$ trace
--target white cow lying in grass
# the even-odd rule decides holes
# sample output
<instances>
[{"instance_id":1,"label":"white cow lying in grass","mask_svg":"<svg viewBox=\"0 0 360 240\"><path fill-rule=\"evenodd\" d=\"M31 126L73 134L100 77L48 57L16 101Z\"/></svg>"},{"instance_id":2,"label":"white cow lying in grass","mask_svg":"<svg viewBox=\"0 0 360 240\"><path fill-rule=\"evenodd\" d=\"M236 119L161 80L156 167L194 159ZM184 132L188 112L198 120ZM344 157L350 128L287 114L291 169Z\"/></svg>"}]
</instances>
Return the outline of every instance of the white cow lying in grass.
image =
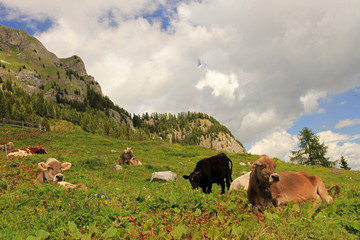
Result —
<instances>
[{"instance_id":1,"label":"white cow lying in grass","mask_svg":"<svg viewBox=\"0 0 360 240\"><path fill-rule=\"evenodd\" d=\"M248 172L243 175L237 178L231 183L229 191L236 191L242 189L247 190L249 185L249 181L250 175L251 172Z\"/></svg>"},{"instance_id":2,"label":"white cow lying in grass","mask_svg":"<svg viewBox=\"0 0 360 240\"><path fill-rule=\"evenodd\" d=\"M63 171L67 170L71 167L71 163L67 162L62 163L62 164L57 160L54 158L49 158L46 163L41 161L38 165L42 171L43 172L38 175L37 180L38 182L43 183L48 183L52 184L56 183L66 188L76 189L79 188L86 190L88 190L86 186L82 184L72 184L64 181L64 177L61 171Z\"/></svg>"}]
</instances>

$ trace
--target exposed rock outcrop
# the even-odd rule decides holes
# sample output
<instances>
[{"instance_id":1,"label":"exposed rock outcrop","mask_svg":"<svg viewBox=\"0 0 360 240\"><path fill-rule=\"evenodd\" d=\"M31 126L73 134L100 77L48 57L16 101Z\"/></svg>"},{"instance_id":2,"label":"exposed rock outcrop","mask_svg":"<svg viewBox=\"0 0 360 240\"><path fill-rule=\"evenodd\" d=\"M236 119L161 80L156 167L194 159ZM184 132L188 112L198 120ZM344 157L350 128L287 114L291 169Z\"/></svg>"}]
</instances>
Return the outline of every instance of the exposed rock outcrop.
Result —
<instances>
[{"instance_id":1,"label":"exposed rock outcrop","mask_svg":"<svg viewBox=\"0 0 360 240\"><path fill-rule=\"evenodd\" d=\"M203 134L199 137L198 141L198 145L201 146L213 149L218 151L222 151L232 153L247 153L246 149L232 136L228 133L223 132L219 132L215 134L213 133L209 133L209 129L214 125L210 120L206 119L198 119L197 122L191 123L192 127L188 130L179 131L175 130L171 133L167 133L167 138L170 143L179 140L180 142L186 138L192 135L192 133L196 126L200 126L199 127Z\"/></svg>"},{"instance_id":2,"label":"exposed rock outcrop","mask_svg":"<svg viewBox=\"0 0 360 240\"><path fill-rule=\"evenodd\" d=\"M99 94L103 95L100 85L95 80L92 76L88 75L86 71L85 64L79 56L74 56L64 59L60 59L54 54L47 50L40 41L33 37L23 30L16 30L0 25L0 62L3 66L0 70L0 76L5 78L13 80L27 92L31 94L39 92L43 92L46 97L51 100L55 100L54 90L55 88L56 94L60 93L62 98L71 101L84 101L87 91L88 86Z\"/></svg>"},{"instance_id":3,"label":"exposed rock outcrop","mask_svg":"<svg viewBox=\"0 0 360 240\"><path fill-rule=\"evenodd\" d=\"M200 140L199 146L201 146L217 150L217 151L221 151L233 153L246 153L246 149L237 141L231 136L222 132L220 132L217 137L211 138L213 137L206 137L202 136Z\"/></svg>"}]
</instances>

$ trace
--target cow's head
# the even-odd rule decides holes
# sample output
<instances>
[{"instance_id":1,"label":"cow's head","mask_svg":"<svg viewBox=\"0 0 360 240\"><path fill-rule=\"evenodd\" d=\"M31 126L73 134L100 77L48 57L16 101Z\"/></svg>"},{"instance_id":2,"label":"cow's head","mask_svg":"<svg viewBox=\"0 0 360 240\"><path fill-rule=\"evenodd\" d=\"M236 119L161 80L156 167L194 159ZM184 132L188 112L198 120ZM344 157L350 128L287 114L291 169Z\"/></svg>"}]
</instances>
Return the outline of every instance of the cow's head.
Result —
<instances>
[{"instance_id":1,"label":"cow's head","mask_svg":"<svg viewBox=\"0 0 360 240\"><path fill-rule=\"evenodd\" d=\"M124 151L126 153L133 153L131 149L132 148L127 147Z\"/></svg>"},{"instance_id":2,"label":"cow's head","mask_svg":"<svg viewBox=\"0 0 360 240\"><path fill-rule=\"evenodd\" d=\"M200 185L200 171L196 171L192 172L189 176L187 175L183 175L184 180L185 179L188 179L190 182L193 188L193 189L197 189Z\"/></svg>"},{"instance_id":3,"label":"cow's head","mask_svg":"<svg viewBox=\"0 0 360 240\"><path fill-rule=\"evenodd\" d=\"M267 155L262 155L253 163L251 163L251 171L253 171L259 181L264 184L269 185L274 184L272 183L276 182L280 181L280 177L278 173L276 173L276 165L274 161L270 159Z\"/></svg>"},{"instance_id":4,"label":"cow's head","mask_svg":"<svg viewBox=\"0 0 360 240\"><path fill-rule=\"evenodd\" d=\"M64 181L64 177L61 172L62 171L69 169L71 167L71 163L67 162L62 163L62 164L57 160L54 158L49 158L45 164L45 162L41 162L38 164L43 173L44 180L45 180L50 183Z\"/></svg>"},{"instance_id":5,"label":"cow's head","mask_svg":"<svg viewBox=\"0 0 360 240\"><path fill-rule=\"evenodd\" d=\"M37 154L47 154L46 150L42 147L41 147L35 150L36 155Z\"/></svg>"}]
</instances>

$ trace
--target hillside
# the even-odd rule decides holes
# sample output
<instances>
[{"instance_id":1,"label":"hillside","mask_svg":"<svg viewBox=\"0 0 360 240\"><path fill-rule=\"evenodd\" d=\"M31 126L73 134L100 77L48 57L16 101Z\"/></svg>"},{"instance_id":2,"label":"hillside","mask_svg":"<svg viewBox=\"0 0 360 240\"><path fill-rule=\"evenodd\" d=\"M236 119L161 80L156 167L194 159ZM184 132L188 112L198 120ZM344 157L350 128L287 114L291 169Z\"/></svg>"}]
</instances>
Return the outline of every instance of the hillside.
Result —
<instances>
[{"instance_id":1,"label":"hillside","mask_svg":"<svg viewBox=\"0 0 360 240\"><path fill-rule=\"evenodd\" d=\"M182 145L150 140L144 141L127 141L104 137L82 131L60 132L41 132L0 126L0 142L13 141L17 148L43 146L49 154L5 159L4 154L0 152L0 219L0 239L302 239L358 239L360 235L360 220L359 216L360 200L360 172L286 163L276 159L277 171L306 171L311 174L318 174L324 181L327 187L337 183L341 187L341 193L332 204L319 203L314 210L312 202L300 204L289 204L280 212L273 208L268 209L262 214L255 214L248 202L246 192L242 191L220 195L220 186L213 185L213 193L206 195L199 191L193 191L188 181L184 180L181 176L190 173L198 160L217 154L214 150L196 146ZM37 164L52 156L63 162L67 161L72 163L72 167L64 173L66 180L74 184L82 183L88 187L88 191L64 189L46 184L39 186L34 181L40 171ZM143 166L125 166L120 172L111 166L116 164L121 151L127 147L132 147L135 156L142 161ZM258 156L247 154L227 154L234 164L232 177L235 178L249 168L240 164L255 160ZM169 170L178 175L178 182L149 182L152 172Z\"/></svg>"},{"instance_id":2,"label":"hillside","mask_svg":"<svg viewBox=\"0 0 360 240\"><path fill-rule=\"evenodd\" d=\"M152 138L157 138L164 141L198 145L228 152L246 152L241 143L235 139L227 128L211 117L201 113L182 113L178 115L153 113L152 116L161 116L161 118L152 117L152 121L147 115L133 115L112 102L108 97L103 95L100 85L92 76L88 75L83 61L78 55L63 59L59 58L44 47L41 42L24 31L12 29L0 25L0 103L7 107L0 111L0 118L10 118L14 120L20 120L41 122L50 129L54 128L52 119L66 120L81 127L86 131L124 139L142 140ZM37 109L40 101L44 105L42 110ZM12 104L16 103L16 109Z\"/></svg>"},{"instance_id":3,"label":"hillside","mask_svg":"<svg viewBox=\"0 0 360 240\"><path fill-rule=\"evenodd\" d=\"M5 82L8 78L20 86L28 93L35 93L42 92L46 98L55 101L56 94L61 94L66 100L72 100L83 101L87 90L87 85L98 93L102 94L101 88L92 76L88 75L83 62L80 57L74 56L64 59L57 58L56 55L48 51L38 40L22 30L16 30L0 25L0 60L1 64L0 76Z\"/></svg>"}]
</instances>

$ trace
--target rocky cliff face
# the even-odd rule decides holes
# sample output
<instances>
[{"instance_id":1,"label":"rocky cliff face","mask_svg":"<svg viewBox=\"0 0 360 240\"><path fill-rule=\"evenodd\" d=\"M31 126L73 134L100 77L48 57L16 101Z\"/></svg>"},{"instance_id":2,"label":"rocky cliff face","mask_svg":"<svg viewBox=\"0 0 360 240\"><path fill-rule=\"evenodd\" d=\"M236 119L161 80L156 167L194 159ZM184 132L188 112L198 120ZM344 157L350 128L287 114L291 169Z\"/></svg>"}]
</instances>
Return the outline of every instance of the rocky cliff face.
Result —
<instances>
[{"instance_id":1,"label":"rocky cliff face","mask_svg":"<svg viewBox=\"0 0 360 240\"><path fill-rule=\"evenodd\" d=\"M5 26L0 25L0 51L18 51L19 53L18 55L19 59L26 59L26 56L30 55L31 56L41 57L47 60L53 64L59 63L59 59L54 54L50 52L42 45L40 41L33 37L23 30L17 30L9 28Z\"/></svg>"},{"instance_id":2,"label":"rocky cliff face","mask_svg":"<svg viewBox=\"0 0 360 240\"><path fill-rule=\"evenodd\" d=\"M233 137L228 133L221 132L209 134L208 131L213 125L211 121L207 119L199 119L192 124L192 128L187 131L173 131L173 133L169 133L167 136L168 141L171 143L175 140L185 140L186 136L190 136L194 130L196 125L200 125L199 127L202 132L203 133L199 139L198 145L220 151L232 153L247 153L246 149Z\"/></svg>"},{"instance_id":3,"label":"rocky cliff face","mask_svg":"<svg viewBox=\"0 0 360 240\"><path fill-rule=\"evenodd\" d=\"M220 132L217 137L211 138L213 137L208 137L202 136L200 140L199 146L201 146L213 149L219 151L221 151L233 153L245 153L247 152L245 148L237 141L231 136L222 132Z\"/></svg>"},{"instance_id":4,"label":"rocky cliff face","mask_svg":"<svg viewBox=\"0 0 360 240\"><path fill-rule=\"evenodd\" d=\"M41 42L24 31L13 29L0 25L0 76L3 81L10 80L22 87L25 91L31 94L39 92L42 92L47 99L55 101L57 96L69 101L72 100L83 102L86 95L88 86L98 93L102 95L101 87L92 76L88 75L86 71L85 65L81 58L77 56L73 56L65 59L60 59L54 54L48 51Z\"/></svg>"}]
</instances>

